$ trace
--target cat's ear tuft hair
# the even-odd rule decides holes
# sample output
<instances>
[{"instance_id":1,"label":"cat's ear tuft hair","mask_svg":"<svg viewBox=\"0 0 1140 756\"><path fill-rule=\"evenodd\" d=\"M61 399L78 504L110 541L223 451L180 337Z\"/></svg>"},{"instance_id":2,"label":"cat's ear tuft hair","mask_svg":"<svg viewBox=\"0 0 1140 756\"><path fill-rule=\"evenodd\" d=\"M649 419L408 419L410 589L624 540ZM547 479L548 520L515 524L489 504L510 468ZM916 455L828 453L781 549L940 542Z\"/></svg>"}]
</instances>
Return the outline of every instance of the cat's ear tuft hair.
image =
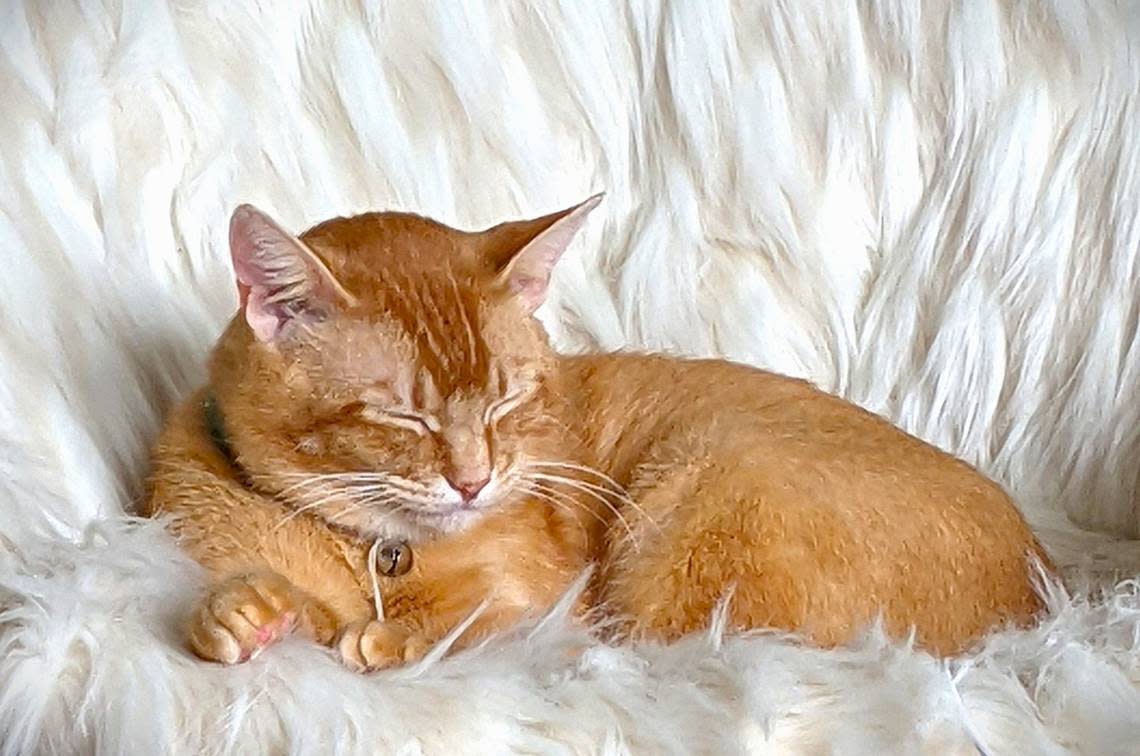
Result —
<instances>
[{"instance_id":1,"label":"cat's ear tuft hair","mask_svg":"<svg viewBox=\"0 0 1140 756\"><path fill-rule=\"evenodd\" d=\"M585 221L590 212L598 206L604 195L599 193L572 207L532 220L510 222L488 229L485 233L487 240L484 253L496 271L499 283L515 295L528 313L533 313L544 301L553 268Z\"/></svg>"},{"instance_id":2,"label":"cat's ear tuft hair","mask_svg":"<svg viewBox=\"0 0 1140 756\"><path fill-rule=\"evenodd\" d=\"M339 304L352 303L352 299L320 259L298 239L284 230L270 217L250 204L237 206L231 217L229 232L230 251L239 293L241 308L248 324L257 339L263 342L272 342L278 339L287 325L296 321L320 319Z\"/></svg>"}]
</instances>

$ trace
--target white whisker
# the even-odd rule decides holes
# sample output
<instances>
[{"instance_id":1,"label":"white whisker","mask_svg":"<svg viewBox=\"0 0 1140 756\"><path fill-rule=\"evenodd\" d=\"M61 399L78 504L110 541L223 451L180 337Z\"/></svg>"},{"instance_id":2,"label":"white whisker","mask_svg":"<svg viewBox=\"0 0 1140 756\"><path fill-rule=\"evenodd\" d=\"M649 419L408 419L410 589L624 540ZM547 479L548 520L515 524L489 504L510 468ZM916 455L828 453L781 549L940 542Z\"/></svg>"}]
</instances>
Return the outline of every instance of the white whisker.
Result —
<instances>
[{"instance_id":1,"label":"white whisker","mask_svg":"<svg viewBox=\"0 0 1140 756\"><path fill-rule=\"evenodd\" d=\"M365 503L373 505L384 503L397 499L405 497L404 492L391 489L381 484L374 484L370 486L360 486L351 488L333 487L325 487L319 492L320 496L314 500L308 500L302 496L303 506L294 509L286 515L275 525L275 530L305 512L321 506L342 497L364 505Z\"/></svg>"},{"instance_id":2,"label":"white whisker","mask_svg":"<svg viewBox=\"0 0 1140 756\"><path fill-rule=\"evenodd\" d=\"M584 525L575 515L574 508L565 503L554 498L550 488L542 491L525 486L521 487L527 494L549 503L561 510L568 513L576 522L585 540L588 541L589 537ZM604 525L604 520L572 498L569 498L572 504L592 515L600 522Z\"/></svg>"},{"instance_id":3,"label":"white whisker","mask_svg":"<svg viewBox=\"0 0 1140 756\"><path fill-rule=\"evenodd\" d=\"M352 484L384 483L396 488L411 490L423 489L421 485L402 477L388 473L373 471L348 471L331 473L282 473L255 475L255 479L266 481L300 479L297 483L292 484L281 492L283 494L297 488L322 482L336 482Z\"/></svg>"},{"instance_id":4,"label":"white whisker","mask_svg":"<svg viewBox=\"0 0 1140 756\"><path fill-rule=\"evenodd\" d=\"M625 494L625 489L611 477L591 467L584 465L566 462L559 462L544 460L531 460L527 463L532 466L543 467L551 467L574 470L586 473L594 476L608 483L614 490Z\"/></svg>"},{"instance_id":5,"label":"white whisker","mask_svg":"<svg viewBox=\"0 0 1140 756\"><path fill-rule=\"evenodd\" d=\"M279 528L303 513L321 506L335 500L345 495L342 491L332 490L324 494L318 499L306 502L300 507L295 508L290 511L279 520L274 529Z\"/></svg>"},{"instance_id":6,"label":"white whisker","mask_svg":"<svg viewBox=\"0 0 1140 756\"><path fill-rule=\"evenodd\" d=\"M607 524L605 519L596 512L576 499L570 494L560 491L553 487L544 485L536 481L526 480L518 482L517 488L536 495L544 493L546 500L550 501L550 497L559 497L562 501L567 502L579 508L584 512L588 514L603 526Z\"/></svg>"},{"instance_id":7,"label":"white whisker","mask_svg":"<svg viewBox=\"0 0 1140 756\"><path fill-rule=\"evenodd\" d=\"M537 468L557 468L577 471L592 475L608 484L613 488L609 490L602 486L584 481L578 482L600 492L606 491L620 502L627 505L636 512L657 530L660 532L660 527L656 522L629 494L624 488L611 477L589 466L565 462L558 462L539 460L532 460L527 462L528 467Z\"/></svg>"},{"instance_id":8,"label":"white whisker","mask_svg":"<svg viewBox=\"0 0 1140 756\"><path fill-rule=\"evenodd\" d=\"M608 508L625 529L631 541L637 546L637 539L630 524L617 507L598 492L583 484L583 482L575 479L541 473L533 472L528 476L535 480L551 483L560 483L594 499Z\"/></svg>"}]
</instances>

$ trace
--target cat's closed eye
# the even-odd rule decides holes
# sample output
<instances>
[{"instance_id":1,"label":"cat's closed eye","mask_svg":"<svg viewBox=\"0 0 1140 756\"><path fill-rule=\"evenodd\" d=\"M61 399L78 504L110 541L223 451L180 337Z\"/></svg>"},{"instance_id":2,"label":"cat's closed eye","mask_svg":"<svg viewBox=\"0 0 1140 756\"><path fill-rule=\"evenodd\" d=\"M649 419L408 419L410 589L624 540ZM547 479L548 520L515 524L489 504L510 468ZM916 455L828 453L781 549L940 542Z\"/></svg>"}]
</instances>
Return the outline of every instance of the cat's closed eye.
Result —
<instances>
[{"instance_id":1,"label":"cat's closed eye","mask_svg":"<svg viewBox=\"0 0 1140 756\"><path fill-rule=\"evenodd\" d=\"M483 420L485 425L492 425L518 407L532 392L528 389L521 389L511 393L488 406L484 412Z\"/></svg>"},{"instance_id":2,"label":"cat's closed eye","mask_svg":"<svg viewBox=\"0 0 1140 756\"><path fill-rule=\"evenodd\" d=\"M430 433L439 433L440 425L437 419L431 415L420 413L404 408L395 409L363 404L360 411L361 416L373 423L410 430L420 435L426 435Z\"/></svg>"}]
</instances>

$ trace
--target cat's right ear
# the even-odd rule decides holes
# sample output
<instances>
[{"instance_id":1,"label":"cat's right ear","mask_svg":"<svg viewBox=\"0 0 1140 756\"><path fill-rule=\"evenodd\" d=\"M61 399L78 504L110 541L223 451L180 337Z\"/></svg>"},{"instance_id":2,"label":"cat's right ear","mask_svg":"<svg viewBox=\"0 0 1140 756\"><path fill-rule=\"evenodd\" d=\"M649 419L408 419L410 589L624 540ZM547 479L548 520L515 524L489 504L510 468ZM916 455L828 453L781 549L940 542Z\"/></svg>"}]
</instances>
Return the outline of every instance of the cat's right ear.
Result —
<instances>
[{"instance_id":1,"label":"cat's right ear","mask_svg":"<svg viewBox=\"0 0 1140 756\"><path fill-rule=\"evenodd\" d=\"M291 324L318 321L340 304L352 304L353 298L343 288L324 264L303 242L287 232L270 217L251 205L243 204L236 208L231 218L229 233L230 250L239 293L240 304L247 323L258 340L266 343L278 340Z\"/></svg>"}]
</instances>

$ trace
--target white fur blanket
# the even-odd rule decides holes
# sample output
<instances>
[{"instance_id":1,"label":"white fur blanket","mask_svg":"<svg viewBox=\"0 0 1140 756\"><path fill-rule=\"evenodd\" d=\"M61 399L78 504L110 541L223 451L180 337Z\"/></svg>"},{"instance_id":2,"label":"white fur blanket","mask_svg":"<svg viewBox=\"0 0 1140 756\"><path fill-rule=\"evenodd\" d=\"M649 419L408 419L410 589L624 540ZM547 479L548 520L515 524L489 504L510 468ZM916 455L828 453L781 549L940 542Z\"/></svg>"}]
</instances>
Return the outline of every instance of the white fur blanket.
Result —
<instances>
[{"instance_id":1,"label":"white fur blanket","mask_svg":"<svg viewBox=\"0 0 1140 756\"><path fill-rule=\"evenodd\" d=\"M1129 754L1140 750L1140 589L1140 494L1140 10L1134 2L1001 0L514 2L148 0L10 1L0 11L0 495L0 753L836 753ZM644 347L732 357L817 381L973 462L1008 486L1067 572L1039 629L995 634L972 655L942 663L871 633L850 649L817 652L776 636L694 638L671 648L596 646L558 615L542 626L450 660L372 676L350 675L319 649L292 641L237 669L198 664L183 650L178 625L201 577L154 524L126 521L162 411L203 377L203 355L236 304L223 237L230 208L241 200L263 205L294 227L363 209L410 208L468 228L565 206L603 188L608 197L558 273L546 320L564 348Z\"/></svg>"}]
</instances>

